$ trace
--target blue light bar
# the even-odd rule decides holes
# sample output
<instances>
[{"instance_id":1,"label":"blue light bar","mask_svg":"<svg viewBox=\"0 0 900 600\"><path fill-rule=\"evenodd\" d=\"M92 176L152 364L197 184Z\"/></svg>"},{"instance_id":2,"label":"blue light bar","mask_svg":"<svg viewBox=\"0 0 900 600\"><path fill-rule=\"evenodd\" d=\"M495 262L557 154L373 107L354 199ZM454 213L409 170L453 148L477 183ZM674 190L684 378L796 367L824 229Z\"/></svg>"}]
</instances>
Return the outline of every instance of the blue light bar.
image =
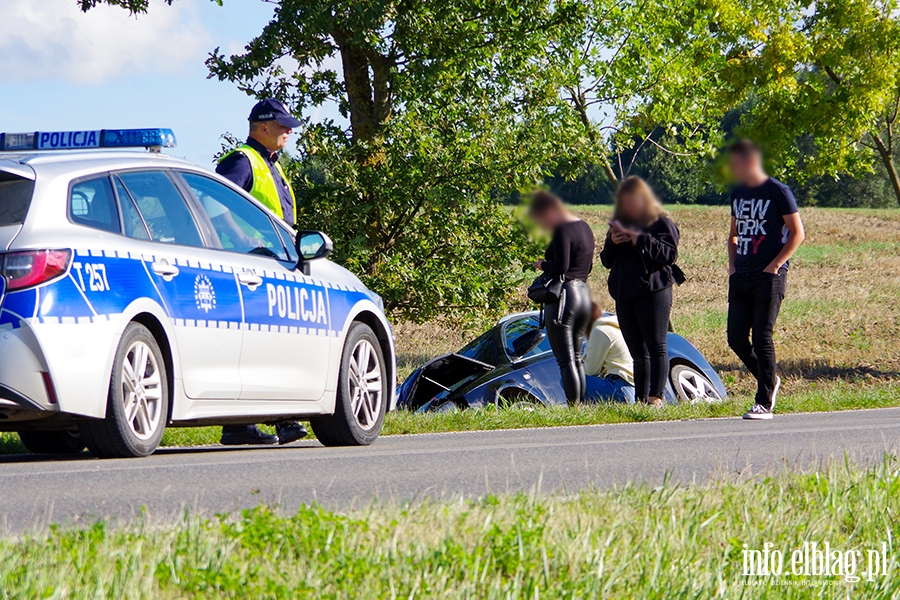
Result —
<instances>
[{"instance_id":1,"label":"blue light bar","mask_svg":"<svg viewBox=\"0 0 900 600\"><path fill-rule=\"evenodd\" d=\"M175 136L171 129L119 129L58 132L10 133L0 133L0 151L49 150L75 149L112 148L171 148L176 146Z\"/></svg>"},{"instance_id":2,"label":"blue light bar","mask_svg":"<svg viewBox=\"0 0 900 600\"><path fill-rule=\"evenodd\" d=\"M169 129L122 129L120 130L103 130L103 138L101 144L102 147L164 147L169 148L177 146L173 131Z\"/></svg>"}]
</instances>

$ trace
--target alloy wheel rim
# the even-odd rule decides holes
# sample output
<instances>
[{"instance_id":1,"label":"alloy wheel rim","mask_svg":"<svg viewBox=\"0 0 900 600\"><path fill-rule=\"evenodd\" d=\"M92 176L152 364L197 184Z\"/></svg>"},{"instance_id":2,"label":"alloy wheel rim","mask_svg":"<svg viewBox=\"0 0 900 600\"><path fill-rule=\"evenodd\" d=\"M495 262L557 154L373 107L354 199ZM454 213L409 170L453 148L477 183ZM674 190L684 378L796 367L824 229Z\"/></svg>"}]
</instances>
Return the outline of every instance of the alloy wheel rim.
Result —
<instances>
[{"instance_id":1,"label":"alloy wheel rim","mask_svg":"<svg viewBox=\"0 0 900 600\"><path fill-rule=\"evenodd\" d=\"M349 386L351 402L351 410L359 427L365 431L372 430L377 424L383 401L383 391L381 365L374 347L369 341L364 339L358 342L351 353L349 375Z\"/></svg>"},{"instance_id":2,"label":"alloy wheel rim","mask_svg":"<svg viewBox=\"0 0 900 600\"><path fill-rule=\"evenodd\" d=\"M158 363L150 347L143 342L137 341L130 346L124 358L122 366L122 388L125 419L132 433L140 440L147 440L153 437L159 428L162 414L162 382Z\"/></svg>"},{"instance_id":3,"label":"alloy wheel rim","mask_svg":"<svg viewBox=\"0 0 900 600\"><path fill-rule=\"evenodd\" d=\"M707 379L695 371L691 370L682 370L678 375L678 384L683 392L690 400L691 404L695 404L703 402L719 402L721 398L718 392Z\"/></svg>"}]
</instances>

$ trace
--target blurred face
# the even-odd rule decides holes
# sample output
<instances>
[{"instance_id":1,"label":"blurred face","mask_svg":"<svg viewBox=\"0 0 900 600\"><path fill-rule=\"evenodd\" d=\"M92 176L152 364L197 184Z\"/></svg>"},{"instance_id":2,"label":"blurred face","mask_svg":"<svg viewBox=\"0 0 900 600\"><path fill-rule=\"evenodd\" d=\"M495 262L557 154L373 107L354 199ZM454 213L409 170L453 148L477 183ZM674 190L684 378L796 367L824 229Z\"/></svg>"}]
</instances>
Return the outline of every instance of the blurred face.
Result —
<instances>
[{"instance_id":1,"label":"blurred face","mask_svg":"<svg viewBox=\"0 0 900 600\"><path fill-rule=\"evenodd\" d=\"M761 163L759 155L743 156L734 154L729 157L729 165L731 173L735 180L743 184L752 185L757 181L761 170Z\"/></svg>"},{"instance_id":2,"label":"blurred face","mask_svg":"<svg viewBox=\"0 0 900 600\"><path fill-rule=\"evenodd\" d=\"M552 231L566 219L562 212L555 210L551 208L540 213L532 215L532 217L537 224L545 231Z\"/></svg>"},{"instance_id":3,"label":"blurred face","mask_svg":"<svg viewBox=\"0 0 900 600\"><path fill-rule=\"evenodd\" d=\"M292 129L281 124L273 120L261 122L254 133L253 137L271 151L276 152L283 150L287 145Z\"/></svg>"},{"instance_id":4,"label":"blurred face","mask_svg":"<svg viewBox=\"0 0 900 600\"><path fill-rule=\"evenodd\" d=\"M620 196L618 211L621 218L627 221L638 222L642 221L647 213L648 207L646 198L642 195L637 193L627 193Z\"/></svg>"}]
</instances>

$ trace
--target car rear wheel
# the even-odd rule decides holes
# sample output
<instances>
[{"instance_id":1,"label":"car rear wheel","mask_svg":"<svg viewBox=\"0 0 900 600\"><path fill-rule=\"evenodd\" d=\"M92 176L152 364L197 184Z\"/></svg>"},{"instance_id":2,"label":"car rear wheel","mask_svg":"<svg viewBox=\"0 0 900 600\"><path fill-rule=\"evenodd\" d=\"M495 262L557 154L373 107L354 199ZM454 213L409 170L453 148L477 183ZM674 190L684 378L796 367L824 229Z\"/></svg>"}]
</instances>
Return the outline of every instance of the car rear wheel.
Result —
<instances>
[{"instance_id":1,"label":"car rear wheel","mask_svg":"<svg viewBox=\"0 0 900 600\"><path fill-rule=\"evenodd\" d=\"M157 448L161 440L168 416L169 394L167 374L162 352L150 331L141 324L131 322L124 332L117 351L112 371L107 403L106 418L80 422L81 435L89 449L95 456L102 458L122 458L147 456Z\"/></svg>"},{"instance_id":2,"label":"car rear wheel","mask_svg":"<svg viewBox=\"0 0 900 600\"><path fill-rule=\"evenodd\" d=\"M682 364L677 364L672 367L670 374L671 382L679 401L691 404L706 403L716 403L722 401L721 395L709 379L697 369L691 366Z\"/></svg>"},{"instance_id":3,"label":"car rear wheel","mask_svg":"<svg viewBox=\"0 0 900 600\"><path fill-rule=\"evenodd\" d=\"M386 367L382 349L374 332L369 326L357 322L351 326L346 338L342 355L334 415L313 417L310 422L317 439L325 446L345 446L368 445L376 440L382 429L387 404L390 394Z\"/></svg>"},{"instance_id":4,"label":"car rear wheel","mask_svg":"<svg viewBox=\"0 0 900 600\"><path fill-rule=\"evenodd\" d=\"M85 443L78 431L23 431L18 434L22 443L29 452L39 454L77 454L85 450Z\"/></svg>"}]
</instances>

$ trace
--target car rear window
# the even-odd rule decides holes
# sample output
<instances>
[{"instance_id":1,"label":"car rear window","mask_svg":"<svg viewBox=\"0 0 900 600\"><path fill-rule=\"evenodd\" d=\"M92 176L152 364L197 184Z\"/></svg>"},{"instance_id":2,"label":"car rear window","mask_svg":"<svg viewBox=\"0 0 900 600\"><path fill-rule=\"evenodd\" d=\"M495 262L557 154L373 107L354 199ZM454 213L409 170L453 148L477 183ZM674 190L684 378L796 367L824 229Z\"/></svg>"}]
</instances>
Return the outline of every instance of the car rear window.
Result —
<instances>
[{"instance_id":1,"label":"car rear window","mask_svg":"<svg viewBox=\"0 0 900 600\"><path fill-rule=\"evenodd\" d=\"M21 225L24 221L34 192L34 181L17 177L13 175L0 172L0 226L15 225Z\"/></svg>"}]
</instances>

